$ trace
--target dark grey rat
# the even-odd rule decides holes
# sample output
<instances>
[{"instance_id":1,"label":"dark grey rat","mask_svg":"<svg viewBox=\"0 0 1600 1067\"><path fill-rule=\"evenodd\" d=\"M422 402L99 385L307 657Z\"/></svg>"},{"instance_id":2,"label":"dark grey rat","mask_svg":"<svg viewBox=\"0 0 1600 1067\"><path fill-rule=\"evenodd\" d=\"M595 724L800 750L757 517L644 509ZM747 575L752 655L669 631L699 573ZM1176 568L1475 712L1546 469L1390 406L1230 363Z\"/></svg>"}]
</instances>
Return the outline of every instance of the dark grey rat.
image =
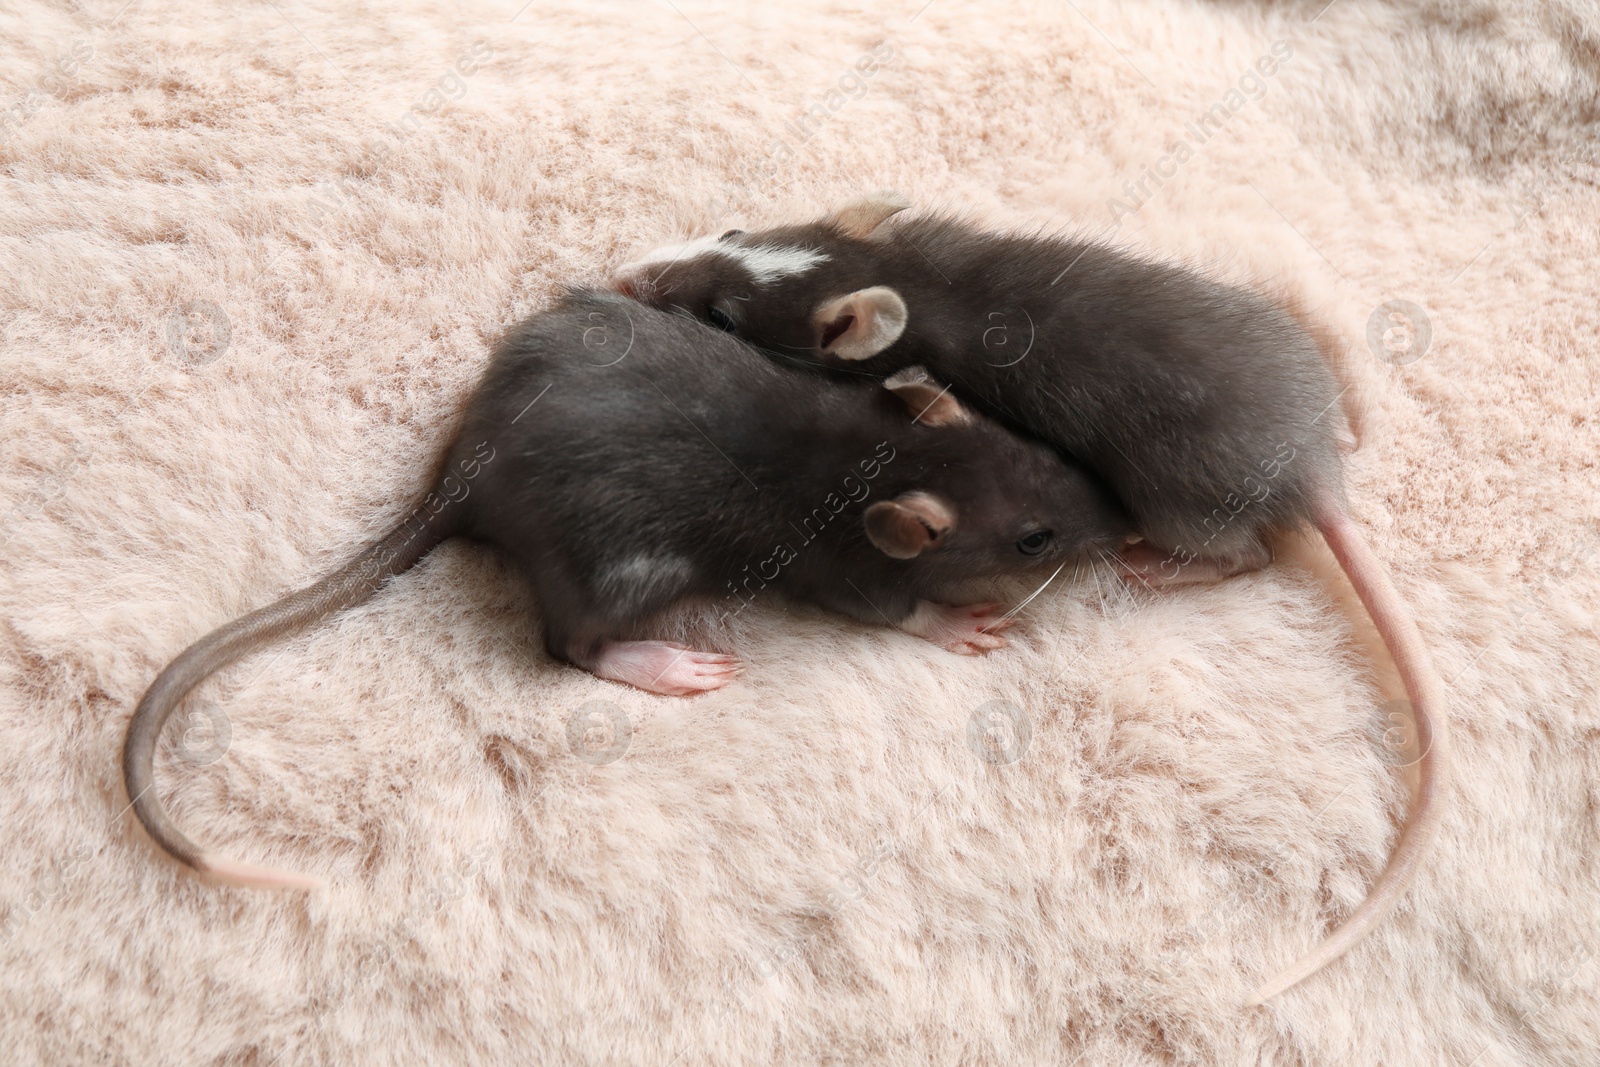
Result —
<instances>
[{"instance_id":1,"label":"dark grey rat","mask_svg":"<svg viewBox=\"0 0 1600 1067\"><path fill-rule=\"evenodd\" d=\"M879 194L847 205L819 221L752 232L736 231L658 250L618 270L616 288L652 306L680 309L790 361L889 376L910 365L924 366L975 407L1058 448L1105 482L1130 510L1138 540L1120 552L1122 573L1150 585L1215 579L1267 564L1274 536L1311 524L1322 533L1391 652L1414 709L1422 755L1418 794L1391 856L1364 903L1318 947L1258 990L1251 1003L1264 1001L1342 955L1385 917L1411 883L1441 820L1448 775L1448 729L1442 686L1409 610L1348 515L1341 480L1339 390L1315 339L1291 314L1258 296L1180 266L1151 262L1104 245L1040 235L991 233L948 216L899 216L908 205L895 194Z\"/></svg>"},{"instance_id":2,"label":"dark grey rat","mask_svg":"<svg viewBox=\"0 0 1600 1067\"><path fill-rule=\"evenodd\" d=\"M135 711L124 746L124 780L136 814L157 844L181 863L231 884L315 887L319 880L208 854L172 824L153 786L153 753L165 721L196 684L238 658L369 596L448 537L461 535L494 545L532 585L544 620L546 647L554 658L653 692L680 696L722 686L738 666L733 658L640 637L652 618L687 599L716 599L738 608L766 586L873 625L887 623L961 653L996 649L1008 620L994 605L951 606L953 591L967 579L1059 568L1093 546L1113 547L1128 535L1128 519L1104 488L1048 448L969 411L917 368L884 382L833 381L780 368L743 343L684 316L662 313L609 293L577 291L512 329L494 353L432 491L412 516L332 576L214 631L180 654L155 680Z\"/></svg>"}]
</instances>

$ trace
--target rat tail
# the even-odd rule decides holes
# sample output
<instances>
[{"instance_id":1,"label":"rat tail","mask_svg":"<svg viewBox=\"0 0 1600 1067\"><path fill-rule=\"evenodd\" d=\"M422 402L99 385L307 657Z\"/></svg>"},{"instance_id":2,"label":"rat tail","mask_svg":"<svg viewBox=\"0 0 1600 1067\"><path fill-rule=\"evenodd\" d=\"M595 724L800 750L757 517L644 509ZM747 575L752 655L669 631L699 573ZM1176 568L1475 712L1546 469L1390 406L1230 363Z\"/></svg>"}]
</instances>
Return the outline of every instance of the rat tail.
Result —
<instances>
[{"instance_id":1,"label":"rat tail","mask_svg":"<svg viewBox=\"0 0 1600 1067\"><path fill-rule=\"evenodd\" d=\"M188 693L206 677L274 640L293 633L338 610L364 603L391 576L405 571L454 532L452 509L447 505L431 511L426 504L379 541L373 542L343 568L314 584L214 630L181 653L155 679L136 708L125 739L122 762L126 789L137 818L157 845L177 861L224 884L280 888L322 888L322 879L235 861L209 853L183 834L172 822L153 786L153 755L164 725Z\"/></svg>"},{"instance_id":2,"label":"rat tail","mask_svg":"<svg viewBox=\"0 0 1600 1067\"><path fill-rule=\"evenodd\" d=\"M1411 809L1388 862L1366 898L1346 922L1302 958L1257 989L1246 1005L1259 1005L1331 963L1357 944L1391 912L1416 876L1442 820L1444 799L1449 785L1449 727L1443 686L1409 609L1392 584L1381 562L1372 552L1355 523L1331 493L1322 492L1314 505L1314 520L1388 649L1412 706L1421 754L1419 765L1420 778Z\"/></svg>"}]
</instances>

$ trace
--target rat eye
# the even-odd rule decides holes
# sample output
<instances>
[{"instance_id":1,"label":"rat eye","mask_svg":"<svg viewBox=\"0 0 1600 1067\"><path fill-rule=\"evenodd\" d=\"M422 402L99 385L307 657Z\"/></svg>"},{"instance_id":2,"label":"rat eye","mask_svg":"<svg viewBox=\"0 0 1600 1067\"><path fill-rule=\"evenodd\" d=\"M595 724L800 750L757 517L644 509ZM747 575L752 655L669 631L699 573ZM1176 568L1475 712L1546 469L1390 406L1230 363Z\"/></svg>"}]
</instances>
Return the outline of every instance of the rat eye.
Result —
<instances>
[{"instance_id":1,"label":"rat eye","mask_svg":"<svg viewBox=\"0 0 1600 1067\"><path fill-rule=\"evenodd\" d=\"M708 307L705 317L711 325L726 332L732 333L735 329L735 325L731 317L715 305Z\"/></svg>"},{"instance_id":2,"label":"rat eye","mask_svg":"<svg viewBox=\"0 0 1600 1067\"><path fill-rule=\"evenodd\" d=\"M726 240L732 237L740 235L746 232L740 229L731 229L720 235L719 240Z\"/></svg>"},{"instance_id":3,"label":"rat eye","mask_svg":"<svg viewBox=\"0 0 1600 1067\"><path fill-rule=\"evenodd\" d=\"M1015 546L1022 554L1031 556L1039 554L1049 545L1053 538L1053 531L1047 530L1039 530L1018 541Z\"/></svg>"}]
</instances>

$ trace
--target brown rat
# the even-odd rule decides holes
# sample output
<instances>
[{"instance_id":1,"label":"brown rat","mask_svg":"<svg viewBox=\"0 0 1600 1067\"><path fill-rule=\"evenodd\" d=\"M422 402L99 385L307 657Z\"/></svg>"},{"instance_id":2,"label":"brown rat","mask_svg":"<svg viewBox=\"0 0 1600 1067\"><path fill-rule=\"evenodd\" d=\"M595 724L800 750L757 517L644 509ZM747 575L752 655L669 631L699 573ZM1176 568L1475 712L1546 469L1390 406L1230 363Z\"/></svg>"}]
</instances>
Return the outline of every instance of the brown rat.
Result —
<instances>
[{"instance_id":1,"label":"brown rat","mask_svg":"<svg viewBox=\"0 0 1600 1067\"><path fill-rule=\"evenodd\" d=\"M767 586L873 625L889 624L965 654L999 647L1008 618L991 605L960 607L947 603L965 580L1060 567L1093 546L1113 547L1127 535L1129 520L1103 487L1051 450L966 409L921 370L908 369L886 381L833 381L780 368L739 341L683 316L665 314L609 293L574 292L509 331L478 386L434 490L415 514L331 576L210 633L177 657L152 684L133 715L124 749L125 781L136 815L162 849L190 867L232 884L310 887L319 880L208 854L172 825L153 786L153 755L162 727L189 691L216 670L331 613L362 602L448 537L462 535L495 546L534 587L551 656L606 678L662 694L681 695L721 687L738 667L733 658L641 638L652 617L690 599L712 599L739 608Z\"/></svg>"},{"instance_id":2,"label":"brown rat","mask_svg":"<svg viewBox=\"0 0 1600 1067\"><path fill-rule=\"evenodd\" d=\"M1271 539L1309 523L1320 530L1388 646L1412 703L1423 753L1418 793L1388 863L1357 912L1306 957L1259 989L1252 1004L1274 995L1345 953L1389 913L1412 880L1439 825L1448 775L1448 730L1442 685L1409 611L1347 513L1341 478L1339 391L1313 337L1291 315L1258 296L1180 266L1150 262L1104 245L1040 235L990 233L950 216L899 216L908 204L891 193L851 203L819 221L748 233L737 231L659 250L619 270L614 285L647 304L686 312L789 361L887 376L911 364L923 366L981 411L1048 443L1104 481L1130 511L1141 542L1123 549L1121 572L1151 586L1214 579L1262 566L1272 558Z\"/></svg>"}]
</instances>

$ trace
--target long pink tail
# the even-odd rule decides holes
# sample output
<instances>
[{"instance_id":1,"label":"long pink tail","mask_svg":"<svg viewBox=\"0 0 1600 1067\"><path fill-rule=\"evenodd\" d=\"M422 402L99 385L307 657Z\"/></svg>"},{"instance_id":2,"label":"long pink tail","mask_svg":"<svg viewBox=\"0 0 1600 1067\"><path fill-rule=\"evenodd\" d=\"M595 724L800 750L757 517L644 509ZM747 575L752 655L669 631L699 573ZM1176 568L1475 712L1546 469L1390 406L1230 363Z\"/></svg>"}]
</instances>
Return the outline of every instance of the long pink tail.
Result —
<instances>
[{"instance_id":1,"label":"long pink tail","mask_svg":"<svg viewBox=\"0 0 1600 1067\"><path fill-rule=\"evenodd\" d=\"M1347 921L1307 954L1257 989L1246 1005L1257 1006L1306 978L1350 950L1387 917L1414 880L1441 823L1450 774L1448 717L1443 686L1410 611L1352 519L1330 495L1323 495L1316 504L1315 523L1346 574L1393 659L1413 708L1421 755L1419 763L1420 780L1413 805L1388 862L1366 898Z\"/></svg>"}]
</instances>

